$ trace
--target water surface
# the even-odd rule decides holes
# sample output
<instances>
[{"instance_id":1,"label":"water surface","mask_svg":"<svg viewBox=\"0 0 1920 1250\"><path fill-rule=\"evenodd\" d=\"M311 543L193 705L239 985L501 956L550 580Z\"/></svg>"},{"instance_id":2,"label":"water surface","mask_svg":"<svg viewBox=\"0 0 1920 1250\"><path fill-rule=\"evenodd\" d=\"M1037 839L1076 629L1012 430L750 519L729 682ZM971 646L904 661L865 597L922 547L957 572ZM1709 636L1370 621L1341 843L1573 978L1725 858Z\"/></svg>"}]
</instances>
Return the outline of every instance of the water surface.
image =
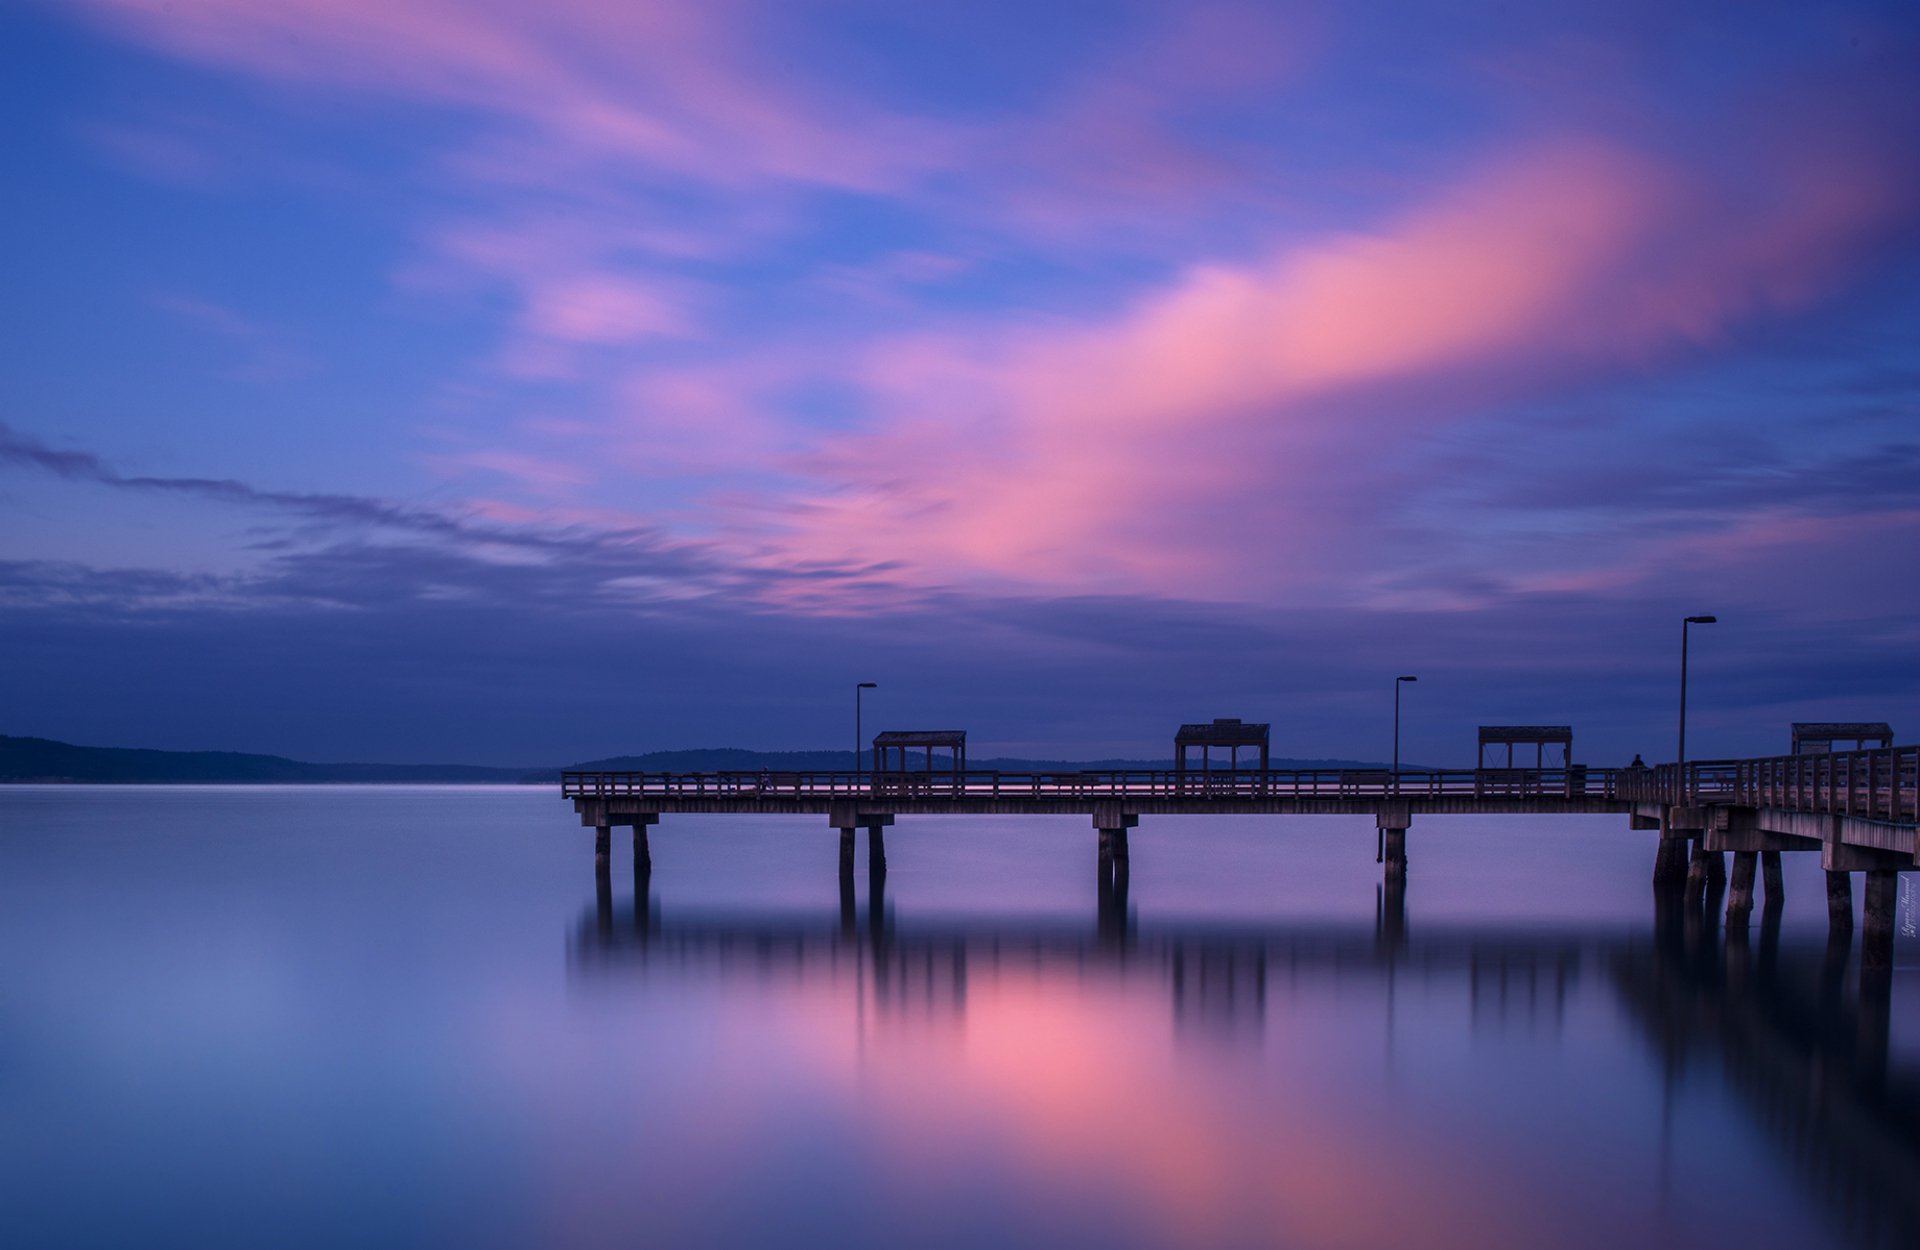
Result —
<instances>
[{"instance_id":1,"label":"water surface","mask_svg":"<svg viewBox=\"0 0 1920 1250\"><path fill-rule=\"evenodd\" d=\"M668 817L652 836L655 871L638 893L620 830L610 882L596 889L589 834L550 789L14 787L0 794L0 1244L27 1246L1055 1246L1156 1247L1912 1246L1920 1224L1912 1183L1920 1152L1920 943L1899 937L1891 990L1862 989L1856 950L1828 948L1818 863L1789 856L1787 907L1730 936L1713 914L1654 908L1651 837L1614 818L1422 818L1411 833L1405 898L1385 895L1366 818L1145 818L1124 899L1102 900L1084 818L905 818L888 833L891 869L877 898L861 865L851 898L839 890L836 837L819 817Z\"/></svg>"}]
</instances>

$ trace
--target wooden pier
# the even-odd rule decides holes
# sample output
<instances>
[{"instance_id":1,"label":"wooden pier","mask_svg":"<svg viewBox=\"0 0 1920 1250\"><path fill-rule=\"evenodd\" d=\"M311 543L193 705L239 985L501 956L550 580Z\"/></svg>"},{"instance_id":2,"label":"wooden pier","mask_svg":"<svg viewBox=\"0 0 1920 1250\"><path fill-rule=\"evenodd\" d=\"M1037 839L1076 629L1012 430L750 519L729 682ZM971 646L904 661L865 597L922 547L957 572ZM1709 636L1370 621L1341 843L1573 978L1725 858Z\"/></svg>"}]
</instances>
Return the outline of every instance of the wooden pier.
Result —
<instances>
[{"instance_id":1,"label":"wooden pier","mask_svg":"<svg viewBox=\"0 0 1920 1250\"><path fill-rule=\"evenodd\" d=\"M1852 874L1865 876L1863 965L1890 966L1898 873L1920 869L1916 816L1920 803L1920 745L1630 768L1557 767L1408 770L1165 769L1018 773L984 770L653 773L580 771L563 773L562 790L584 825L596 829L596 869L608 872L612 827L632 828L636 875L652 870L648 830L667 814L778 813L824 816L838 836L841 876L854 873L856 831L865 830L870 878L885 876L885 829L902 816L941 814L1085 815L1096 833L1096 861L1102 889L1124 888L1130 865L1127 833L1144 818L1162 815L1372 815L1377 826L1376 855L1389 885L1405 883L1408 833L1416 816L1444 814L1621 814L1633 829L1660 832L1653 874L1656 887L1683 890L1697 900L1727 881L1726 854L1735 856L1726 922L1745 925L1759 882L1769 902L1781 896L1780 854L1817 852L1827 873L1830 922L1837 933L1854 925Z\"/></svg>"}]
</instances>

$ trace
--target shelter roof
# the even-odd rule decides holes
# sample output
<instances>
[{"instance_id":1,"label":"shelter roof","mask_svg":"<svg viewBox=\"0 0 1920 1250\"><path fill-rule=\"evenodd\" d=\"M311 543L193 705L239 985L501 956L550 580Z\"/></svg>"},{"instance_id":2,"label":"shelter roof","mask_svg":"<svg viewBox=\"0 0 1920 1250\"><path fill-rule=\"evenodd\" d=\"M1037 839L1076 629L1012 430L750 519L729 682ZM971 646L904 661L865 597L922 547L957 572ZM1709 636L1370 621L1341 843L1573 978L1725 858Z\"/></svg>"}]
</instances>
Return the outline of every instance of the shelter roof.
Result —
<instances>
[{"instance_id":1,"label":"shelter roof","mask_svg":"<svg viewBox=\"0 0 1920 1250\"><path fill-rule=\"evenodd\" d=\"M1478 731L1480 744L1497 743L1570 743L1572 738L1572 726L1480 726Z\"/></svg>"},{"instance_id":2,"label":"shelter roof","mask_svg":"<svg viewBox=\"0 0 1920 1250\"><path fill-rule=\"evenodd\" d=\"M874 737L873 745L877 747L904 746L965 747L966 732L961 730L915 730L901 731L883 731Z\"/></svg>"},{"instance_id":3,"label":"shelter roof","mask_svg":"<svg viewBox=\"0 0 1920 1250\"><path fill-rule=\"evenodd\" d=\"M1270 725L1266 723L1248 723L1235 718L1218 718L1211 722L1182 724L1176 735L1176 746L1187 745L1228 746L1265 744L1269 738Z\"/></svg>"},{"instance_id":4,"label":"shelter roof","mask_svg":"<svg viewBox=\"0 0 1920 1250\"><path fill-rule=\"evenodd\" d=\"M1891 740L1894 734L1888 722L1794 722L1791 727L1793 740L1796 744L1805 741L1824 741L1849 740L1854 741L1877 738Z\"/></svg>"}]
</instances>

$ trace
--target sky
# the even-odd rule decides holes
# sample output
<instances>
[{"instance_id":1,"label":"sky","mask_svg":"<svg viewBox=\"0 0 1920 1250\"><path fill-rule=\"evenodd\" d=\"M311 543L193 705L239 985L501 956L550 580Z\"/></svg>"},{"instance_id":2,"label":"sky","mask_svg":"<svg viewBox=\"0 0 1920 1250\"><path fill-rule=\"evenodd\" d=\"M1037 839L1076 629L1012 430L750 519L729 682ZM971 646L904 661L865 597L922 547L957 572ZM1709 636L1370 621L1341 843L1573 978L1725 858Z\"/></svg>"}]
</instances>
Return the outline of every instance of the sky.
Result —
<instances>
[{"instance_id":1,"label":"sky","mask_svg":"<svg viewBox=\"0 0 1920 1250\"><path fill-rule=\"evenodd\" d=\"M1477 724L1571 723L1583 762L1673 758L1682 616L1715 613L1691 645L1689 756L1778 754L1792 719L1887 719L1912 742L1920 686L1920 9L1898 3L1301 4L823 0L17 0L0 6L0 215L0 731L103 745L266 751L314 759L553 764L656 748L851 748L854 683L869 680L865 728L967 728L972 755L1168 756L1177 723L1226 715L1272 722L1275 755L1385 759L1403 673L1403 758L1468 766Z\"/></svg>"}]
</instances>

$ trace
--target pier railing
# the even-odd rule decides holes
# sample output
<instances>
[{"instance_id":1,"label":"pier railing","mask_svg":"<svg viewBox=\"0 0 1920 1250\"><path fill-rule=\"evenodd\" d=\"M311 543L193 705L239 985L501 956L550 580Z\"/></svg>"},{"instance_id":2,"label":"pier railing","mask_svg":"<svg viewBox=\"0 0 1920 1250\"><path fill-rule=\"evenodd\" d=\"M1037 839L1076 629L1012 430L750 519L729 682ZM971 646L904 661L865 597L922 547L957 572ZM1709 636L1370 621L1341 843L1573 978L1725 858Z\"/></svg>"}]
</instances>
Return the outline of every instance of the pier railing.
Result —
<instances>
[{"instance_id":1,"label":"pier railing","mask_svg":"<svg viewBox=\"0 0 1920 1250\"><path fill-rule=\"evenodd\" d=\"M1681 806L1716 804L1774 808L1852 816L1895 823L1915 823L1920 793L1920 745L1877 749L1732 760L1693 761L1680 768L1670 764L1648 769L1621 770L1621 798L1628 801L1670 803Z\"/></svg>"},{"instance_id":2,"label":"pier railing","mask_svg":"<svg viewBox=\"0 0 1920 1250\"><path fill-rule=\"evenodd\" d=\"M566 797L754 798L875 798L891 800L946 798L1116 799L1174 797L1221 798L1420 798L1437 797L1613 799L1622 770L1577 766L1555 769L1405 770L1396 775L1384 769L1265 770L1253 769L1004 772L991 770L913 772L791 771L737 771L696 773L571 771L561 774Z\"/></svg>"}]
</instances>

